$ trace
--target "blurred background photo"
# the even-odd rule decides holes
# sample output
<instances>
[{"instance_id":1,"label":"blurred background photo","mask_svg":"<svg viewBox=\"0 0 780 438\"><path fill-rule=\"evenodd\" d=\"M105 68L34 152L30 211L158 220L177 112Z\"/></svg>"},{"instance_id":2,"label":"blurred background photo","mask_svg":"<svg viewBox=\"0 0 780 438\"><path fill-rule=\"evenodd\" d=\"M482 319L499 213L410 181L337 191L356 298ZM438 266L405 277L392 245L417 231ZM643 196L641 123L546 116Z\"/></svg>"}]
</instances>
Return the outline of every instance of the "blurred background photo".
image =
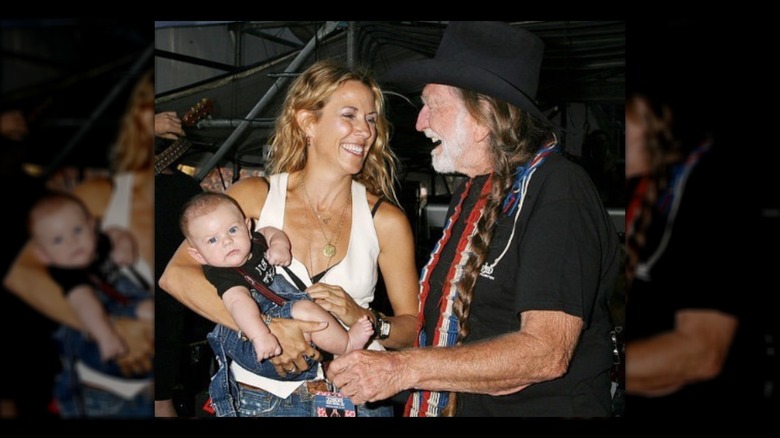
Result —
<instances>
[{"instance_id":1,"label":"blurred background photo","mask_svg":"<svg viewBox=\"0 0 780 438\"><path fill-rule=\"evenodd\" d=\"M65 333L84 333L84 317L73 306L69 292L72 283L64 283L33 255L28 232L28 211L42 193L51 191L71 194L85 204L85 213L96 218L95 232L121 228L135 249L129 261L97 274L104 282L93 286L94 297L104 299L100 287L123 289L115 281L126 276L148 293L151 282L153 198L151 173L153 97L153 28L150 20L127 21L112 19L1 19L0 24L0 113L2 120L0 146L3 193L10 198L4 217L9 218L11 242L0 249L3 284L0 308L3 332L27 334L7 337L7 351L22 352L15 360L2 360L2 376L6 376L0 384L0 418L152 416L152 395L153 322L140 320L133 310L130 324L107 326L122 352L115 357L113 374L80 353L70 356L77 344L68 344ZM88 344L105 333L86 330ZM63 222L65 217L54 215L52 221Z\"/></svg>"}]
</instances>

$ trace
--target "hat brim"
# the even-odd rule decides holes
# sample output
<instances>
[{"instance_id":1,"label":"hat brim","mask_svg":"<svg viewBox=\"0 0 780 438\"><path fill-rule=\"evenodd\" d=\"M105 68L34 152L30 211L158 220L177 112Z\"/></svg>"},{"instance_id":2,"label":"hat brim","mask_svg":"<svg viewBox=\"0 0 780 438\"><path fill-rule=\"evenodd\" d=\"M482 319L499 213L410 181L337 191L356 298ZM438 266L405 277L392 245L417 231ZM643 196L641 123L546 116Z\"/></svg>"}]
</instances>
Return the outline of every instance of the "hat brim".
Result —
<instances>
[{"instance_id":1,"label":"hat brim","mask_svg":"<svg viewBox=\"0 0 780 438\"><path fill-rule=\"evenodd\" d=\"M470 90L503 100L522 109L543 120L547 120L533 100L529 98L526 94L499 76L487 70L467 64L430 59L426 59L401 64L390 69L378 78L382 82L421 88L428 83L434 83L448 85Z\"/></svg>"}]
</instances>

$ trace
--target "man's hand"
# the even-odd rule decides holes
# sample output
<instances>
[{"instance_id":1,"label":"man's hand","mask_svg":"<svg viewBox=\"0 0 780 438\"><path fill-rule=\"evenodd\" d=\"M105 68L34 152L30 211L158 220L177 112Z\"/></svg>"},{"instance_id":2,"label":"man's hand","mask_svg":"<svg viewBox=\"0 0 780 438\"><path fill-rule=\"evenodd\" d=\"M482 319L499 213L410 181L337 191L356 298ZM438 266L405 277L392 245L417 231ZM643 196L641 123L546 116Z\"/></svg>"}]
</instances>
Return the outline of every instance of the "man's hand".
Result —
<instances>
[{"instance_id":1,"label":"man's hand","mask_svg":"<svg viewBox=\"0 0 780 438\"><path fill-rule=\"evenodd\" d=\"M20 110L9 110L8 111L0 112L0 136L16 141L22 141L29 133L27 124L24 116Z\"/></svg>"},{"instance_id":2,"label":"man's hand","mask_svg":"<svg viewBox=\"0 0 780 438\"><path fill-rule=\"evenodd\" d=\"M182 128L181 124L182 124L181 120L174 111L168 111L155 114L154 119L154 128L155 136L171 140L176 140L180 136L186 136L186 135Z\"/></svg>"},{"instance_id":3,"label":"man's hand","mask_svg":"<svg viewBox=\"0 0 780 438\"><path fill-rule=\"evenodd\" d=\"M328 368L327 373L328 379L332 381L342 394L349 397L356 404L386 399L406 389L402 380L403 374L398 352L384 352L365 350L356 350L332 360Z\"/></svg>"}]
</instances>

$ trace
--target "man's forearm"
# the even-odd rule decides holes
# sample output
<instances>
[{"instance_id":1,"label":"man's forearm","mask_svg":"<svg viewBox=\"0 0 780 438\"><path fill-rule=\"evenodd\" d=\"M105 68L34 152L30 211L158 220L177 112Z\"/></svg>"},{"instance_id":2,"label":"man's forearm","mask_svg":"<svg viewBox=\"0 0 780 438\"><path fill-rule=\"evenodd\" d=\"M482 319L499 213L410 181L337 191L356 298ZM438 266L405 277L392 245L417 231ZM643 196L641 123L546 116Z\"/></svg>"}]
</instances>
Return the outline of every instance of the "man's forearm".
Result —
<instances>
[{"instance_id":1,"label":"man's forearm","mask_svg":"<svg viewBox=\"0 0 780 438\"><path fill-rule=\"evenodd\" d=\"M693 355L685 351L685 342L673 332L669 332L647 339L630 343L626 348L626 389L628 393L647 396L664 395L675 391L690 381Z\"/></svg>"},{"instance_id":2,"label":"man's forearm","mask_svg":"<svg viewBox=\"0 0 780 438\"><path fill-rule=\"evenodd\" d=\"M690 310L677 312L675 329L645 339L629 342L626 347L626 389L628 393L649 396L664 395L673 392L687 384L714 378L719 374L728 352L736 329L737 321L733 316L710 310Z\"/></svg>"},{"instance_id":3,"label":"man's forearm","mask_svg":"<svg viewBox=\"0 0 780 438\"><path fill-rule=\"evenodd\" d=\"M401 359L398 365L405 369L401 375L405 376L404 387L440 391L451 391L499 395L517 392L532 384L554 379L563 375L568 367L569 357L563 349L555 348L527 334L517 332L483 342L450 348L439 348L435 347L405 350L397 353Z\"/></svg>"}]
</instances>

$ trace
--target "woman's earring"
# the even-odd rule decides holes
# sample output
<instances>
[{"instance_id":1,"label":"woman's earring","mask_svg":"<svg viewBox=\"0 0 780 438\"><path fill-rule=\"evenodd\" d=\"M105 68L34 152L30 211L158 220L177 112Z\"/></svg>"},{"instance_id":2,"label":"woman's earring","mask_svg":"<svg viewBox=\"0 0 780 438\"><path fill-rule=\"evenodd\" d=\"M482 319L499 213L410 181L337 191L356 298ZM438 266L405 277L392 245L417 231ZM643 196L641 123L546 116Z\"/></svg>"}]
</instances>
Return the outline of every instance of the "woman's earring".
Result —
<instances>
[{"instance_id":1,"label":"woman's earring","mask_svg":"<svg viewBox=\"0 0 780 438\"><path fill-rule=\"evenodd\" d=\"M307 146L311 146L311 138L310 136L306 136L306 144Z\"/></svg>"}]
</instances>

